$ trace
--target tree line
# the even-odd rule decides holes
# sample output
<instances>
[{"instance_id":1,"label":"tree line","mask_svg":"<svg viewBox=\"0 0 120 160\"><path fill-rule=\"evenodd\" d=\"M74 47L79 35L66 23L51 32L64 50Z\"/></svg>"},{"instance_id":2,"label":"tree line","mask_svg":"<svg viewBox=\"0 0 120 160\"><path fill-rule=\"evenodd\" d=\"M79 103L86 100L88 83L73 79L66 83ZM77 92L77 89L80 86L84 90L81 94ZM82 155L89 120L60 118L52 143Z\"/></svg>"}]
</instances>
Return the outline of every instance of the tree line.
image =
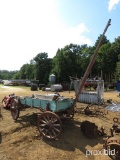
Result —
<instances>
[{"instance_id":1,"label":"tree line","mask_svg":"<svg viewBox=\"0 0 120 160\"><path fill-rule=\"evenodd\" d=\"M91 59L97 45L99 41L101 35L100 35L93 46L89 46L86 44L82 45L72 44L67 45L63 48L57 50L56 55L52 58L48 58L48 53L44 52L37 54L31 61L30 59L30 63L25 64L21 67L19 71L12 71L0 70L0 79L22 79L37 80L40 82L38 83L43 83L48 84L49 82L49 78L50 74L55 74L56 76L56 83L68 82L70 81L69 76L80 78L83 77L84 74ZM110 82L113 80L119 81L120 79L120 36L116 38L115 39L112 43L108 40L106 36L104 36L102 42L102 43L99 49L97 58L93 67L90 73L89 78L94 78L95 76L100 77L106 82Z\"/></svg>"}]
</instances>

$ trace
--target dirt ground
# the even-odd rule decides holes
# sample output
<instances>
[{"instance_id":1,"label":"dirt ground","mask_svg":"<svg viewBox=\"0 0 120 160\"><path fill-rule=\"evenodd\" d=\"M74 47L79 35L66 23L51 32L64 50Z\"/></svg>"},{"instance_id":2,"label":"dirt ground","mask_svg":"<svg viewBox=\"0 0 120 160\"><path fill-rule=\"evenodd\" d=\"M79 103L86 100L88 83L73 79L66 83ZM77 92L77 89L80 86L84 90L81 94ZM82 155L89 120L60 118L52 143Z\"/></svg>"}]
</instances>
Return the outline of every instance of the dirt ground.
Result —
<instances>
[{"instance_id":1,"label":"dirt ground","mask_svg":"<svg viewBox=\"0 0 120 160\"><path fill-rule=\"evenodd\" d=\"M30 91L30 88L27 89L14 87L9 87L5 86L7 87L0 88L0 105L1 109L0 124L0 160L112 160L109 156L104 154L90 155L87 156L86 153L89 151L101 151L103 147L103 136L95 139L88 139L81 133L80 128L81 121L88 120L95 123L99 127L104 126L106 130L107 135L110 134L109 130L113 123L113 116L120 117L120 113L114 113L109 111L106 117L98 116L87 116L80 113L80 108L88 106L86 104L77 102L77 112L72 120L63 120L62 132L58 140L49 140L41 137L37 129L36 124L36 113L41 112L34 108L26 108L20 112L20 116L17 121L14 121L11 116L9 110L6 110L1 107L1 102L3 97L12 93L14 93L19 96L23 96L35 94L47 94L51 92L43 91ZM115 102L120 102L120 98L116 96L118 95L117 91L104 92L104 96L105 102L107 99L111 99ZM58 92L62 95L68 97L74 97L75 95L73 91L70 92L67 91L63 92ZM98 106L93 106L96 107Z\"/></svg>"}]
</instances>

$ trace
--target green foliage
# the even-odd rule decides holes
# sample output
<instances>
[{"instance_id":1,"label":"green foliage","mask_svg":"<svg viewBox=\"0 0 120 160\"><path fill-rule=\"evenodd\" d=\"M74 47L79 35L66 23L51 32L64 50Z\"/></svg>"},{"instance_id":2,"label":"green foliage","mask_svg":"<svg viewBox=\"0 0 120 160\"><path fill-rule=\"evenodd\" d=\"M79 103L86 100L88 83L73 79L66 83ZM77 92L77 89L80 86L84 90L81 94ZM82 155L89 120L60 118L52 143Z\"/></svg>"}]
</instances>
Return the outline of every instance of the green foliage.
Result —
<instances>
[{"instance_id":1,"label":"green foliage","mask_svg":"<svg viewBox=\"0 0 120 160\"><path fill-rule=\"evenodd\" d=\"M31 60L29 64L23 64L19 71L10 71L10 72L5 70L1 71L0 69L0 79L23 79L38 80L40 84L41 83L45 83L48 84L49 82L49 75L53 73L54 74L56 75L56 83L66 82L70 82L69 76L81 78L84 74L91 59L101 36L99 36L94 46L90 47L91 46L84 45L70 44L65 46L64 48L58 49L56 54L52 59L48 58L48 54L44 52L38 54ZM108 82L112 79L120 80L120 37L116 38L114 42L110 43L106 36L104 36L102 42L101 46L99 49L97 57L94 65L88 78L92 78L96 76L100 77L101 75L101 70L103 74L103 79Z\"/></svg>"},{"instance_id":2,"label":"green foliage","mask_svg":"<svg viewBox=\"0 0 120 160\"><path fill-rule=\"evenodd\" d=\"M13 76L19 71L10 71L4 70L0 70L0 79L4 80L13 79Z\"/></svg>"},{"instance_id":3,"label":"green foliage","mask_svg":"<svg viewBox=\"0 0 120 160\"><path fill-rule=\"evenodd\" d=\"M101 45L107 44L109 41L105 35L104 34L102 41L101 40ZM94 46L96 47L97 46L102 35L100 35L96 41Z\"/></svg>"},{"instance_id":4,"label":"green foliage","mask_svg":"<svg viewBox=\"0 0 120 160\"><path fill-rule=\"evenodd\" d=\"M80 47L79 45L69 44L71 45L67 45L62 49L58 49L58 50L55 57L53 59L53 64L51 73L54 73L56 76L57 82L68 82L69 80L69 76L73 76L75 77L80 75L80 72L77 71L80 70L80 61L81 57L80 52Z\"/></svg>"},{"instance_id":5,"label":"green foliage","mask_svg":"<svg viewBox=\"0 0 120 160\"><path fill-rule=\"evenodd\" d=\"M116 77L117 81L120 81L120 62L117 62L116 67Z\"/></svg>"},{"instance_id":6,"label":"green foliage","mask_svg":"<svg viewBox=\"0 0 120 160\"><path fill-rule=\"evenodd\" d=\"M45 53L39 53L34 59L35 63L36 61L35 65L35 69L36 79L40 80L39 81L39 83L48 83L49 74L51 70L52 64L52 59L50 59L48 58L48 54L44 52Z\"/></svg>"},{"instance_id":7,"label":"green foliage","mask_svg":"<svg viewBox=\"0 0 120 160\"><path fill-rule=\"evenodd\" d=\"M112 44L112 48L111 46L113 53L114 51L114 55L118 55L118 59L116 61L116 71L115 69L116 73L115 76L116 74L116 80L119 81L120 81L120 35L119 37L114 40L116 41Z\"/></svg>"}]
</instances>

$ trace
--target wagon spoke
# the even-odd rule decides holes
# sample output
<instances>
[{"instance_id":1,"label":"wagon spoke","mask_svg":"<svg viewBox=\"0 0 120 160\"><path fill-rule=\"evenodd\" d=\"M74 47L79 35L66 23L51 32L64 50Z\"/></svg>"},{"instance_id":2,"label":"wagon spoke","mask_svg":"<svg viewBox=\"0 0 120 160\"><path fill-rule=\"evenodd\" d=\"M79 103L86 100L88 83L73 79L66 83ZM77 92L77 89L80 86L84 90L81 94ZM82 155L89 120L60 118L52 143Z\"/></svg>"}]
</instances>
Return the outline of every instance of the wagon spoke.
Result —
<instances>
[{"instance_id":1,"label":"wagon spoke","mask_svg":"<svg viewBox=\"0 0 120 160\"><path fill-rule=\"evenodd\" d=\"M53 137L51 131L50 133L50 139Z\"/></svg>"},{"instance_id":2,"label":"wagon spoke","mask_svg":"<svg viewBox=\"0 0 120 160\"><path fill-rule=\"evenodd\" d=\"M48 131L44 128L42 128L41 130L45 135L47 132Z\"/></svg>"},{"instance_id":3,"label":"wagon spoke","mask_svg":"<svg viewBox=\"0 0 120 160\"><path fill-rule=\"evenodd\" d=\"M45 117L42 118L46 121L44 122L48 122L48 119Z\"/></svg>"},{"instance_id":4,"label":"wagon spoke","mask_svg":"<svg viewBox=\"0 0 120 160\"><path fill-rule=\"evenodd\" d=\"M55 119L52 119L54 120L51 122L55 123L59 120Z\"/></svg>"},{"instance_id":5,"label":"wagon spoke","mask_svg":"<svg viewBox=\"0 0 120 160\"><path fill-rule=\"evenodd\" d=\"M41 119L40 121L44 123L45 125L46 123L46 121L45 121Z\"/></svg>"},{"instance_id":6,"label":"wagon spoke","mask_svg":"<svg viewBox=\"0 0 120 160\"><path fill-rule=\"evenodd\" d=\"M49 131L50 140L51 139L54 137L56 137L57 134L56 134L54 130L53 130Z\"/></svg>"},{"instance_id":7,"label":"wagon spoke","mask_svg":"<svg viewBox=\"0 0 120 160\"><path fill-rule=\"evenodd\" d=\"M54 116L51 116L51 120L53 123L56 119Z\"/></svg>"},{"instance_id":8,"label":"wagon spoke","mask_svg":"<svg viewBox=\"0 0 120 160\"><path fill-rule=\"evenodd\" d=\"M54 130L52 130L53 135L56 136L56 134Z\"/></svg>"},{"instance_id":9,"label":"wagon spoke","mask_svg":"<svg viewBox=\"0 0 120 160\"><path fill-rule=\"evenodd\" d=\"M46 115L46 117L48 121L52 119L51 115Z\"/></svg>"},{"instance_id":10,"label":"wagon spoke","mask_svg":"<svg viewBox=\"0 0 120 160\"><path fill-rule=\"evenodd\" d=\"M42 128L41 131L44 131L45 129L46 128Z\"/></svg>"},{"instance_id":11,"label":"wagon spoke","mask_svg":"<svg viewBox=\"0 0 120 160\"><path fill-rule=\"evenodd\" d=\"M60 127L60 124L53 124L54 127Z\"/></svg>"},{"instance_id":12,"label":"wagon spoke","mask_svg":"<svg viewBox=\"0 0 120 160\"><path fill-rule=\"evenodd\" d=\"M44 130L46 131L45 135L46 137L49 130Z\"/></svg>"},{"instance_id":13,"label":"wagon spoke","mask_svg":"<svg viewBox=\"0 0 120 160\"><path fill-rule=\"evenodd\" d=\"M60 130L54 127L53 127L55 131L60 132Z\"/></svg>"},{"instance_id":14,"label":"wagon spoke","mask_svg":"<svg viewBox=\"0 0 120 160\"><path fill-rule=\"evenodd\" d=\"M40 124L40 126L46 126L46 124Z\"/></svg>"}]
</instances>

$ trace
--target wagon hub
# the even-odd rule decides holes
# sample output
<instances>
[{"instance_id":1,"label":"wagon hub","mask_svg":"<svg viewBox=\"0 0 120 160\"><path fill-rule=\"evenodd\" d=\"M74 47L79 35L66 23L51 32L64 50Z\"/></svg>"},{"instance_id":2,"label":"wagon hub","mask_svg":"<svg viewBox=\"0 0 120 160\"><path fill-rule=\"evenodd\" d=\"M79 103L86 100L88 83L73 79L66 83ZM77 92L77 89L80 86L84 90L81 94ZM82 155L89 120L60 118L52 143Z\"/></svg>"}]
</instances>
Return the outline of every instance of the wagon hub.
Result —
<instances>
[{"instance_id":1,"label":"wagon hub","mask_svg":"<svg viewBox=\"0 0 120 160\"><path fill-rule=\"evenodd\" d=\"M45 128L45 129L50 130L52 129L54 125L52 121L51 120L47 122Z\"/></svg>"}]
</instances>

